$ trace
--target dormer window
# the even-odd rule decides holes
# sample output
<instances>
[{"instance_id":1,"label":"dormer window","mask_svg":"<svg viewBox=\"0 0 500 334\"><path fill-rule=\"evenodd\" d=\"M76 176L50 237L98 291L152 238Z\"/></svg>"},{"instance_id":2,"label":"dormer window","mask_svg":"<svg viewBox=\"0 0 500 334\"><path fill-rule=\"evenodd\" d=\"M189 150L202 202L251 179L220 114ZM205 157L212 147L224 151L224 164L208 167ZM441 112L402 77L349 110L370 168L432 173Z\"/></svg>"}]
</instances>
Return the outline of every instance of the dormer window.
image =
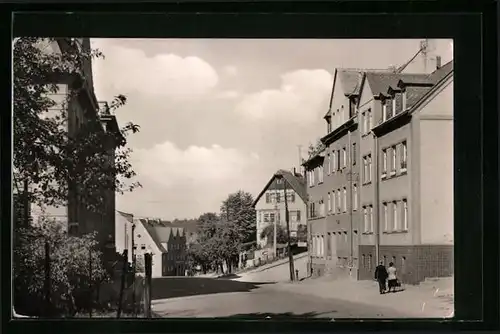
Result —
<instances>
[{"instance_id":1,"label":"dormer window","mask_svg":"<svg viewBox=\"0 0 500 334\"><path fill-rule=\"evenodd\" d=\"M394 95L392 99L392 115L390 116L394 116L395 115L397 111L396 106L396 95Z\"/></svg>"},{"instance_id":2,"label":"dormer window","mask_svg":"<svg viewBox=\"0 0 500 334\"><path fill-rule=\"evenodd\" d=\"M330 133L332 131L332 127L331 118L328 118L327 121L327 133Z\"/></svg>"},{"instance_id":3,"label":"dormer window","mask_svg":"<svg viewBox=\"0 0 500 334\"><path fill-rule=\"evenodd\" d=\"M382 119L384 123L387 119L387 105L386 101L383 101L382 104Z\"/></svg>"},{"instance_id":4,"label":"dormer window","mask_svg":"<svg viewBox=\"0 0 500 334\"><path fill-rule=\"evenodd\" d=\"M402 109L404 112L407 108L407 97L406 90L404 89L401 94L402 94Z\"/></svg>"}]
</instances>

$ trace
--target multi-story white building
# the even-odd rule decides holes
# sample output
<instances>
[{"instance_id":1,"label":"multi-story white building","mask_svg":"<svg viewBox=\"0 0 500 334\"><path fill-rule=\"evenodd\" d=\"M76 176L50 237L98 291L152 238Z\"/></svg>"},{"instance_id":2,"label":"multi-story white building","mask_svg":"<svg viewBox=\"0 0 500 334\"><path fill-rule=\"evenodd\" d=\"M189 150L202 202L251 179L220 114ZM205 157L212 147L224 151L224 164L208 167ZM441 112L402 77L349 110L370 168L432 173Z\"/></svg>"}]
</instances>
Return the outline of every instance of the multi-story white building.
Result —
<instances>
[{"instance_id":1,"label":"multi-story white building","mask_svg":"<svg viewBox=\"0 0 500 334\"><path fill-rule=\"evenodd\" d=\"M306 206L307 198L305 182L305 178L301 175L295 172L280 170L279 173L284 177L280 179L273 175L261 192L256 198L253 204L256 211L256 235L257 245L263 248L272 247L273 240L267 240L267 238L261 238L261 233L266 227L275 223L282 226L286 229L286 222L284 196L285 181L287 184L287 201L289 213L290 233L292 237L296 237L300 225L306 225Z\"/></svg>"}]
</instances>

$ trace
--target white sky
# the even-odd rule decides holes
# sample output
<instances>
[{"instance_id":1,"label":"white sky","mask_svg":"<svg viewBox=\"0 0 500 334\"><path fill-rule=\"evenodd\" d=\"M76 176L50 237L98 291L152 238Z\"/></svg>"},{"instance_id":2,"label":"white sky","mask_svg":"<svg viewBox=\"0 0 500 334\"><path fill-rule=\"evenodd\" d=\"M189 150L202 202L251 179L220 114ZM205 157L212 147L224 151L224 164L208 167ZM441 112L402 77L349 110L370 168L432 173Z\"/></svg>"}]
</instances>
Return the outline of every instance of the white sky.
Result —
<instances>
[{"instance_id":1,"label":"white sky","mask_svg":"<svg viewBox=\"0 0 500 334\"><path fill-rule=\"evenodd\" d=\"M309 144L325 134L326 128L322 117L327 111L334 69L338 67L381 68L402 64L412 57L419 47L419 40L296 40L148 39L93 39L91 43L105 54L105 59L95 61L93 66L95 90L99 100L110 100L115 94L127 95L128 104L116 112L120 124L132 121L141 126L141 132L130 137L129 146L133 149L132 162L143 188L117 198L117 209L143 216L153 216L167 219L196 217L205 212L218 212L221 201L230 193L241 189L257 195L276 170L298 167L298 145L302 145L304 157ZM453 46L451 40L433 40L433 44L445 63L453 58Z\"/></svg>"}]
</instances>

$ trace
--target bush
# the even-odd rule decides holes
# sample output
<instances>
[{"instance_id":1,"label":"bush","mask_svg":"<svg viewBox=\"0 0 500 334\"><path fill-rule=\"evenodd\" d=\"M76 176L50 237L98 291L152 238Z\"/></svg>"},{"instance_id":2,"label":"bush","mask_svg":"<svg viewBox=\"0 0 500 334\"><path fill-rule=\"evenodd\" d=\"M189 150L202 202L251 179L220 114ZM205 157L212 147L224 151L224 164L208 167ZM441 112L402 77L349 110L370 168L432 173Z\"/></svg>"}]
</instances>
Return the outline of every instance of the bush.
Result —
<instances>
[{"instance_id":1,"label":"bush","mask_svg":"<svg viewBox=\"0 0 500 334\"><path fill-rule=\"evenodd\" d=\"M78 310L91 307L96 298L95 289L99 283L107 280L107 275L102 263L101 252L96 249L97 243L94 233L78 237L69 237L63 224L42 217L39 223L29 227L15 230L17 243L14 248L14 297L16 311L22 314L37 316L51 316L74 315ZM46 301L46 258L45 249L47 243L49 247L50 279L49 289L50 293L50 302Z\"/></svg>"}]
</instances>

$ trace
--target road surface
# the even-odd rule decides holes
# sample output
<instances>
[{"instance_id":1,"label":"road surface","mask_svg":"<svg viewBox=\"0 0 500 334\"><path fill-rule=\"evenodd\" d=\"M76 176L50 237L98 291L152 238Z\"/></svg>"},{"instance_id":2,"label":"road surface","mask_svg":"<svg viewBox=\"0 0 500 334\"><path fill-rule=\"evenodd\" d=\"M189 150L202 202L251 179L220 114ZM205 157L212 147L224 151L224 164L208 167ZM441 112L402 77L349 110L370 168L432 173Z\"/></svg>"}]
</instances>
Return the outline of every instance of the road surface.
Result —
<instances>
[{"instance_id":1,"label":"road surface","mask_svg":"<svg viewBox=\"0 0 500 334\"><path fill-rule=\"evenodd\" d=\"M327 299L301 294L296 294L278 290L271 284L263 284L247 292L215 293L211 294L167 299L153 300L152 309L159 317L218 317L240 319L262 319L270 317L271 319L290 318L327 318L331 319L340 318L392 318L405 316L392 309L378 309L371 306L332 299Z\"/></svg>"}]
</instances>

